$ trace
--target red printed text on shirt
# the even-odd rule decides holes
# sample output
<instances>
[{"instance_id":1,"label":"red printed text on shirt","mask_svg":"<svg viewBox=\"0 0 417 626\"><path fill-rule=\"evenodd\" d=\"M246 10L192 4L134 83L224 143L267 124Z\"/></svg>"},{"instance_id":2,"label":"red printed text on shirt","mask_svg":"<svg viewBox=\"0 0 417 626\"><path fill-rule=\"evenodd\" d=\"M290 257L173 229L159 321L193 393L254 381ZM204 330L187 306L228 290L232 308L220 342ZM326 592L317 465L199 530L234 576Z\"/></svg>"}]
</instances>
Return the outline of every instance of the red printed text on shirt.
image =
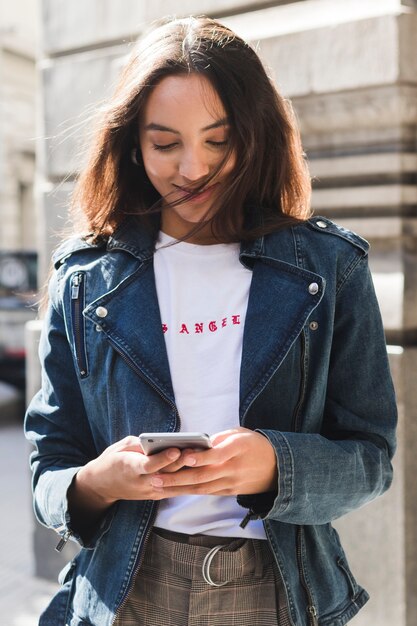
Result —
<instances>
[{"instance_id":1,"label":"red printed text on shirt","mask_svg":"<svg viewBox=\"0 0 417 626\"><path fill-rule=\"evenodd\" d=\"M241 325L240 314L222 318L219 320L213 320L206 322L196 322L192 324L182 323L176 328L174 328L174 332L181 334L196 334L213 333L227 326ZM162 323L162 329L164 334L173 330L166 323Z\"/></svg>"}]
</instances>

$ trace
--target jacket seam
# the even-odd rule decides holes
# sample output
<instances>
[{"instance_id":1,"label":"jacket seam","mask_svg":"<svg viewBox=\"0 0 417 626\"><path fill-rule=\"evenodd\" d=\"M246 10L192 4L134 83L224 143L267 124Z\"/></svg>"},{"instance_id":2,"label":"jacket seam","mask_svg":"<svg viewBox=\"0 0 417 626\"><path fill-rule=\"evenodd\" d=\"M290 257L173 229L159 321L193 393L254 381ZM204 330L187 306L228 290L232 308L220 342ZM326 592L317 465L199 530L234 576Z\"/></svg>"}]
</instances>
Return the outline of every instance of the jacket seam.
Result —
<instances>
[{"instance_id":1,"label":"jacket seam","mask_svg":"<svg viewBox=\"0 0 417 626\"><path fill-rule=\"evenodd\" d=\"M350 599L349 604L340 612L335 615L332 615L328 617L324 616L320 621L322 626L342 626L348 622L355 615L359 612L361 608L365 605L369 598L368 594L363 588L358 595L354 600Z\"/></svg>"},{"instance_id":2,"label":"jacket seam","mask_svg":"<svg viewBox=\"0 0 417 626\"><path fill-rule=\"evenodd\" d=\"M336 286L335 297L337 297L343 289L346 284L349 280L351 276L359 265L361 261L366 262L366 257L361 256L357 256L352 260L350 264L345 271L341 279Z\"/></svg>"}]
</instances>

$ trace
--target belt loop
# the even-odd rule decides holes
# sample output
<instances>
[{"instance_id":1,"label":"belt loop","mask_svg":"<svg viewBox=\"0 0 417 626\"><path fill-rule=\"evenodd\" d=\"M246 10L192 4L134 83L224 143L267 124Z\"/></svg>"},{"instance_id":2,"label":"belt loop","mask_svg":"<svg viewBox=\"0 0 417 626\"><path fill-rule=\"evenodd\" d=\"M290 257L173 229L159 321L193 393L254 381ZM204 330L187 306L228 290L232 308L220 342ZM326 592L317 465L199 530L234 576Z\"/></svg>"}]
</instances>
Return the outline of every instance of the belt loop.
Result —
<instances>
[{"instance_id":1,"label":"belt loop","mask_svg":"<svg viewBox=\"0 0 417 626\"><path fill-rule=\"evenodd\" d=\"M216 587L220 587L226 585L229 581L225 581L221 583L217 583L212 580L210 573L210 567L213 559L217 552L222 549L223 545L217 545L212 548L207 554L204 559L202 566L202 574L205 582L212 586Z\"/></svg>"}]
</instances>

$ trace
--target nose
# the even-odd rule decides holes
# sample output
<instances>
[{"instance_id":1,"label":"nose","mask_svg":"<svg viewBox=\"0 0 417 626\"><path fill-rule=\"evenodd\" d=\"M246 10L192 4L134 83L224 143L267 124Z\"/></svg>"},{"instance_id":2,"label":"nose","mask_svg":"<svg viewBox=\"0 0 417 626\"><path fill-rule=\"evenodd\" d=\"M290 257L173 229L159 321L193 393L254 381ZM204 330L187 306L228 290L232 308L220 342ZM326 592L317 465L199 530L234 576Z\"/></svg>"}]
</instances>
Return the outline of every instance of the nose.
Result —
<instances>
[{"instance_id":1,"label":"nose","mask_svg":"<svg viewBox=\"0 0 417 626\"><path fill-rule=\"evenodd\" d=\"M210 171L210 167L206 155L202 154L198 149L189 149L182 154L178 167L179 174L184 178L190 181L195 181L208 175Z\"/></svg>"}]
</instances>

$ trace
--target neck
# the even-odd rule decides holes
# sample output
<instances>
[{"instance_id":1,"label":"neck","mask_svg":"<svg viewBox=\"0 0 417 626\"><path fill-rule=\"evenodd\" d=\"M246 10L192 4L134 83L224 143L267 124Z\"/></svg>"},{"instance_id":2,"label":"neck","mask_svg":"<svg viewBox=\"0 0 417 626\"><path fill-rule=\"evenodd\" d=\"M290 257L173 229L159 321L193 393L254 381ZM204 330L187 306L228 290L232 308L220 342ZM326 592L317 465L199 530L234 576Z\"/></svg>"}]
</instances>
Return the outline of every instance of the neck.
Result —
<instances>
[{"instance_id":1,"label":"neck","mask_svg":"<svg viewBox=\"0 0 417 626\"><path fill-rule=\"evenodd\" d=\"M175 219L165 219L162 214L161 227L162 232L176 239L186 241L190 243L201 245L210 245L220 243L224 243L218 238L214 237L211 226L211 222L199 223L191 223L176 216Z\"/></svg>"}]
</instances>

